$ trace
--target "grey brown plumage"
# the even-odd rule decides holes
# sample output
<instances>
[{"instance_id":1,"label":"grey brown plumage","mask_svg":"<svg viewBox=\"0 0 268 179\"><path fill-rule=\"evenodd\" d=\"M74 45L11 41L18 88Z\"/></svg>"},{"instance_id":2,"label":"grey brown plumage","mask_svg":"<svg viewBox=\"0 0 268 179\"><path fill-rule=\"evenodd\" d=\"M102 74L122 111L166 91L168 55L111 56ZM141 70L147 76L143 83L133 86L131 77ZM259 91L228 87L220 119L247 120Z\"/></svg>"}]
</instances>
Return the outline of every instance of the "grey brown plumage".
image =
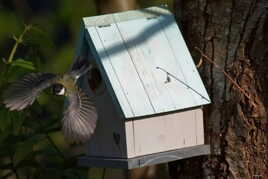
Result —
<instances>
[{"instance_id":1,"label":"grey brown plumage","mask_svg":"<svg viewBox=\"0 0 268 179\"><path fill-rule=\"evenodd\" d=\"M29 105L32 105L35 100L37 96L39 96L42 91L43 90L47 88L56 80L57 76L53 74L47 73L31 73L26 75L20 80L15 82L9 87L4 95L5 100L4 101L4 105L11 110L18 110L18 111L23 109Z\"/></svg>"},{"instance_id":2,"label":"grey brown plumage","mask_svg":"<svg viewBox=\"0 0 268 179\"><path fill-rule=\"evenodd\" d=\"M68 106L64 112L63 123L63 132L66 137L70 140L75 141L77 141L77 139L80 139L80 141L86 141L93 133L95 129L97 120L97 113L95 108L92 102L88 96L80 89L77 90L79 91L75 93L73 92L67 93L68 95Z\"/></svg>"},{"instance_id":3,"label":"grey brown plumage","mask_svg":"<svg viewBox=\"0 0 268 179\"><path fill-rule=\"evenodd\" d=\"M31 73L24 76L21 80L17 81L10 86L4 96L4 102L5 106L11 110L22 110L33 103L43 90L51 86L56 85L62 85L66 91L67 105L63 113L62 126L63 124L62 130L64 134L67 139L76 142L84 142L90 138L94 131L96 127L97 117L97 113L94 105L92 101L89 96L82 91L76 84L76 79L80 77L79 73L77 68L72 70L68 73L63 75L57 75L49 73ZM81 71L83 74L87 70L83 67Z\"/></svg>"}]
</instances>

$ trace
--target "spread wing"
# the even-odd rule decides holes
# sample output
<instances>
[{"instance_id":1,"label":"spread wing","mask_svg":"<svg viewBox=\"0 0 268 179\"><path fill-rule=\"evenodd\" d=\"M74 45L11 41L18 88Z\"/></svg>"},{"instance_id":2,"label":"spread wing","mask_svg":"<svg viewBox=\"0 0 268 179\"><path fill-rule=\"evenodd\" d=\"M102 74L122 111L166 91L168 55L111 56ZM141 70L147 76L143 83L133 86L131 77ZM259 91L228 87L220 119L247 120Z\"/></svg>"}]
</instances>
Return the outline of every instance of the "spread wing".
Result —
<instances>
[{"instance_id":1,"label":"spread wing","mask_svg":"<svg viewBox=\"0 0 268 179\"><path fill-rule=\"evenodd\" d=\"M68 140L76 142L84 142L88 140L90 138L94 131L96 127L97 119L97 112L91 99L80 89L78 89L77 92L67 92L68 104L66 110L64 111L64 115L62 123L63 123L63 128L62 128L64 135Z\"/></svg>"},{"instance_id":2,"label":"spread wing","mask_svg":"<svg viewBox=\"0 0 268 179\"><path fill-rule=\"evenodd\" d=\"M47 73L31 73L26 75L21 79L15 82L9 87L4 95L4 102L5 106L11 110L18 110L18 111L23 109L29 105L32 105L36 98L41 92L41 91L45 89L55 82L57 76L53 74Z\"/></svg>"}]
</instances>

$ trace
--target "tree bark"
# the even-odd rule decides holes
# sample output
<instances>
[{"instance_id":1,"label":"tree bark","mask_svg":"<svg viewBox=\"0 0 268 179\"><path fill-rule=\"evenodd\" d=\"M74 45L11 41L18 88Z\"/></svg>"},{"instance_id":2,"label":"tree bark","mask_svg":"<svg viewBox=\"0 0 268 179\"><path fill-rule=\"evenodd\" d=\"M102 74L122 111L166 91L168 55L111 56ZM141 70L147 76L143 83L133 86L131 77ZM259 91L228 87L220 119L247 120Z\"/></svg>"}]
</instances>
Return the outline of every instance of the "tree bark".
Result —
<instances>
[{"instance_id":1,"label":"tree bark","mask_svg":"<svg viewBox=\"0 0 268 179\"><path fill-rule=\"evenodd\" d=\"M177 178L192 178L193 170L199 171L198 176L205 178L268 178L268 137L267 115L268 99L268 77L267 73L268 67L268 20L267 16L268 0L210 0L175 0L174 9L178 21L181 25L184 36L194 58L196 63L200 65L199 69L208 90L213 103L205 108L205 121L206 141L211 144L213 154L209 157L188 160L179 164L181 170ZM225 74L216 68L212 63L208 63L205 57L202 57L195 47L197 47L210 59L232 77L233 82L228 79Z\"/></svg>"}]
</instances>

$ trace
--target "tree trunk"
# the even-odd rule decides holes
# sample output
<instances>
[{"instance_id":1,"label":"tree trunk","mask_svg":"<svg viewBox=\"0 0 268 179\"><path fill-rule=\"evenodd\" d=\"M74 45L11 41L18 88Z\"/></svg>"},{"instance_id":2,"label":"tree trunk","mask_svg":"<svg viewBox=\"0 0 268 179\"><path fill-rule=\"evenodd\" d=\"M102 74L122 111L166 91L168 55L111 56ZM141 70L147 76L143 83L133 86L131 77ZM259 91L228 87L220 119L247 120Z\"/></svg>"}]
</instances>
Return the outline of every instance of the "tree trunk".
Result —
<instances>
[{"instance_id":1,"label":"tree trunk","mask_svg":"<svg viewBox=\"0 0 268 179\"><path fill-rule=\"evenodd\" d=\"M266 72L268 71L268 10L268 0L204 0L175 0L174 8L178 22L181 24L183 33L189 48L196 61L200 66L200 72L208 90L213 103L206 108L205 115L205 120L206 141L211 144L213 155L207 158L203 157L180 162L178 178L193 178L193 173L204 178L239 178L243 179L252 178L268 178L268 143L267 139L268 133L267 118L268 96L268 76ZM215 64L209 63L204 55L220 66L227 74L218 69ZM199 48L203 54L202 58L195 46ZM226 75L230 75L232 79L228 79ZM200 169L203 165L204 170ZM199 172L191 172L195 170Z\"/></svg>"}]
</instances>

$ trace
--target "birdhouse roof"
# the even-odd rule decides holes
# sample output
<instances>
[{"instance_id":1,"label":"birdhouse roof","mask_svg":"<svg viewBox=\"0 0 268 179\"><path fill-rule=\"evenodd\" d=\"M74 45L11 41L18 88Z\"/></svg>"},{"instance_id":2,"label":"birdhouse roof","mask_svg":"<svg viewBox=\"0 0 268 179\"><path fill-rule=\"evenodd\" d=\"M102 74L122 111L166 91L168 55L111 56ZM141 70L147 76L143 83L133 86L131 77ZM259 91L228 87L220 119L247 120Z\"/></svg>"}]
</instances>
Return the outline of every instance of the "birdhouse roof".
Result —
<instances>
[{"instance_id":1,"label":"birdhouse roof","mask_svg":"<svg viewBox=\"0 0 268 179\"><path fill-rule=\"evenodd\" d=\"M145 9L129 11L105 15L91 17L87 17L83 19L86 37L96 61L100 68L105 80L106 85L110 91L113 98L120 108L125 118L130 118L156 114L190 108L203 105L210 103L209 97L180 31L172 14L164 7L153 7Z\"/></svg>"}]
</instances>

